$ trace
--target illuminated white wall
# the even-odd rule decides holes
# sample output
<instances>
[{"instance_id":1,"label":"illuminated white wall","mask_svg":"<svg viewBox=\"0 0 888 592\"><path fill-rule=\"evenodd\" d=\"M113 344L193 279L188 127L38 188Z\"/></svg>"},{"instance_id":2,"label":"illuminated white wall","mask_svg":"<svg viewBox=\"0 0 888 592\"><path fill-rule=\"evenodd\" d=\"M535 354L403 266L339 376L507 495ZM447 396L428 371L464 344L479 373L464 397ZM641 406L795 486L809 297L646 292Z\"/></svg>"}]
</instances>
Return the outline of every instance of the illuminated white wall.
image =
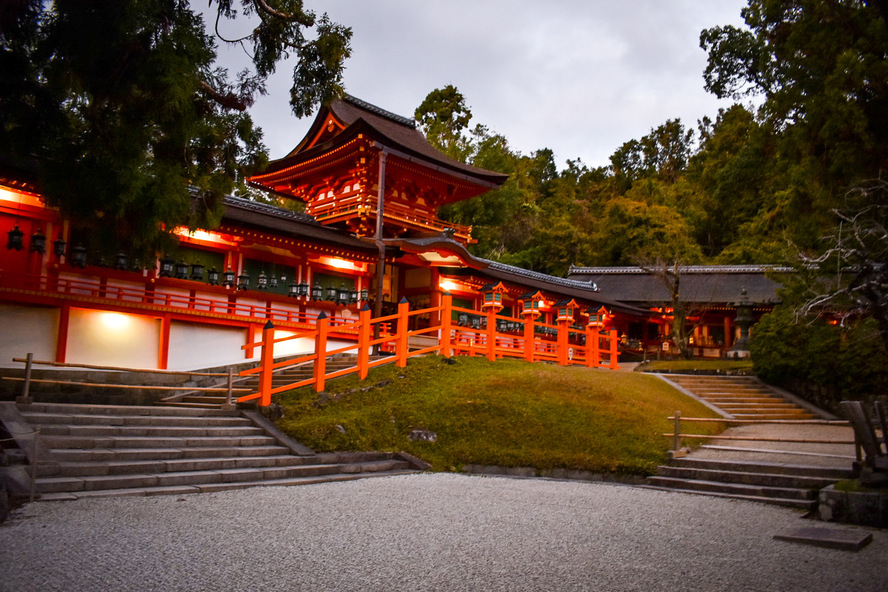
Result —
<instances>
[{"instance_id":1,"label":"illuminated white wall","mask_svg":"<svg viewBox=\"0 0 888 592\"><path fill-rule=\"evenodd\" d=\"M24 358L29 352L34 354L34 359L41 361L55 361L60 313L59 309L26 307L7 305L0 305L0 321L2 328L0 343L0 368L24 368L23 364L11 362L13 358Z\"/></svg>"},{"instance_id":2,"label":"illuminated white wall","mask_svg":"<svg viewBox=\"0 0 888 592\"><path fill-rule=\"evenodd\" d=\"M157 369L158 365L160 337L160 320L155 318L120 313L71 308L67 348L67 362L134 368Z\"/></svg>"},{"instance_id":3,"label":"illuminated white wall","mask_svg":"<svg viewBox=\"0 0 888 592\"><path fill-rule=\"evenodd\" d=\"M246 342L247 330L243 328L203 325L181 322L172 322L170 330L168 370L190 370L223 366L246 362L245 353L241 348Z\"/></svg>"}]
</instances>

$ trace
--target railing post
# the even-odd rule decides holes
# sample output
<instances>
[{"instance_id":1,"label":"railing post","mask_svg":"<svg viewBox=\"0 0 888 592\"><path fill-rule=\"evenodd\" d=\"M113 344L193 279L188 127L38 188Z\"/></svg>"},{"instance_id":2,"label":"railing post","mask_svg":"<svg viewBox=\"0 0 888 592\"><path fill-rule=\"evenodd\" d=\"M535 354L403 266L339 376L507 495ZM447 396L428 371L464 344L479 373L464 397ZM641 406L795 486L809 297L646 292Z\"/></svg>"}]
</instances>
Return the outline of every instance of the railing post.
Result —
<instances>
[{"instance_id":1,"label":"railing post","mask_svg":"<svg viewBox=\"0 0 888 592\"><path fill-rule=\"evenodd\" d=\"M557 363L562 366L566 366L569 364L568 353L568 338L569 336L568 321L564 320L557 321L558 331L556 340L557 354Z\"/></svg>"},{"instance_id":2,"label":"railing post","mask_svg":"<svg viewBox=\"0 0 888 592\"><path fill-rule=\"evenodd\" d=\"M263 328L262 335L262 349L260 363L261 367L259 384L260 400L260 406L265 407L271 405L271 394L273 370L274 350L274 326L269 320Z\"/></svg>"},{"instance_id":3,"label":"railing post","mask_svg":"<svg viewBox=\"0 0 888 592\"><path fill-rule=\"evenodd\" d=\"M600 347L600 330L596 326L592 332L591 354L593 359L592 366L598 368L601 364L600 356L601 358Z\"/></svg>"},{"instance_id":4,"label":"railing post","mask_svg":"<svg viewBox=\"0 0 888 592\"><path fill-rule=\"evenodd\" d=\"M445 292L442 297L442 306L440 328L440 335L439 342L441 347L439 353L447 358L451 357L451 336L452 314L452 296L449 292Z\"/></svg>"},{"instance_id":5,"label":"railing post","mask_svg":"<svg viewBox=\"0 0 888 592\"><path fill-rule=\"evenodd\" d=\"M408 327L409 315L408 317L409 307L409 302L403 296L398 305L398 319L397 336L396 340L397 344L397 358L396 365L402 368L406 366L407 360L409 331Z\"/></svg>"},{"instance_id":6,"label":"railing post","mask_svg":"<svg viewBox=\"0 0 888 592\"><path fill-rule=\"evenodd\" d=\"M611 329L609 343L610 341L610 368L614 370L619 369L618 360L618 345L617 333L616 329Z\"/></svg>"},{"instance_id":7,"label":"railing post","mask_svg":"<svg viewBox=\"0 0 888 592\"><path fill-rule=\"evenodd\" d=\"M358 347L358 354L357 358L358 364L358 371L360 380L364 380L367 376L369 371L370 339L371 334L372 312L368 305L365 303L359 314Z\"/></svg>"},{"instance_id":8,"label":"railing post","mask_svg":"<svg viewBox=\"0 0 888 592\"><path fill-rule=\"evenodd\" d=\"M528 362L535 362L535 345L534 316L532 311L526 311L524 314L524 359Z\"/></svg>"},{"instance_id":9,"label":"railing post","mask_svg":"<svg viewBox=\"0 0 888 592\"><path fill-rule=\"evenodd\" d=\"M487 349L487 357L489 361L496 361L497 358L496 353L496 311L494 307L490 307L487 312L487 325L486 329Z\"/></svg>"},{"instance_id":10,"label":"railing post","mask_svg":"<svg viewBox=\"0 0 888 592\"><path fill-rule=\"evenodd\" d=\"M680 436L681 414L680 410L676 410L674 414L674 423L673 446L672 450L676 452L680 450Z\"/></svg>"},{"instance_id":11,"label":"railing post","mask_svg":"<svg viewBox=\"0 0 888 592\"><path fill-rule=\"evenodd\" d=\"M237 407L232 403L233 389L233 381L234 371L232 366L227 366L227 387L226 402L221 406L222 410L230 411L235 409Z\"/></svg>"},{"instance_id":12,"label":"railing post","mask_svg":"<svg viewBox=\"0 0 888 592\"><path fill-rule=\"evenodd\" d=\"M329 324L329 320L323 310L318 316L316 322L315 353L316 356L313 375L315 392L320 392L324 390L325 386L326 362L326 357L327 337Z\"/></svg>"},{"instance_id":13,"label":"railing post","mask_svg":"<svg viewBox=\"0 0 888 592\"><path fill-rule=\"evenodd\" d=\"M595 332L590 325L586 325L584 334L585 338L585 364L588 368L594 366L592 350L592 343L596 338Z\"/></svg>"},{"instance_id":14,"label":"railing post","mask_svg":"<svg viewBox=\"0 0 888 592\"><path fill-rule=\"evenodd\" d=\"M31 404L32 400L30 396L30 386L32 369L33 359L33 353L29 352L26 357L25 375L23 388L21 396L16 398L16 402L19 404Z\"/></svg>"}]
</instances>

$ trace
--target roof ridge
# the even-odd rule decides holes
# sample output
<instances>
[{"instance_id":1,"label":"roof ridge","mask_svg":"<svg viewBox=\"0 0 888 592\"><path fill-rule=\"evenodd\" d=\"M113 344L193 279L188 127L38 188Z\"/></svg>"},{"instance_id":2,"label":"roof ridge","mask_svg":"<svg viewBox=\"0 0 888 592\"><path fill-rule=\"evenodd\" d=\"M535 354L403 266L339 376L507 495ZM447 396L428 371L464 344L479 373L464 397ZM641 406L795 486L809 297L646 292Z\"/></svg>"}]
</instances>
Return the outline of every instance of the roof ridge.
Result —
<instances>
[{"instance_id":1,"label":"roof ridge","mask_svg":"<svg viewBox=\"0 0 888 592\"><path fill-rule=\"evenodd\" d=\"M386 110L346 93L342 100L354 106L390 120L394 122L416 130L416 123L414 119L405 117Z\"/></svg>"},{"instance_id":2,"label":"roof ridge","mask_svg":"<svg viewBox=\"0 0 888 592\"><path fill-rule=\"evenodd\" d=\"M251 200L251 199L228 195L223 198L223 203L229 205L277 216L284 218L288 218L311 224L320 225L316 218L304 212L299 212L280 207Z\"/></svg>"},{"instance_id":3,"label":"roof ridge","mask_svg":"<svg viewBox=\"0 0 888 592\"><path fill-rule=\"evenodd\" d=\"M680 265L678 270L682 273L763 273L768 271L781 272L793 271L793 268L776 264L742 264L736 265L725 264L721 265ZM613 266L593 267L571 266L568 273L581 275L592 274L604 275L611 274L641 274L650 273L650 270L639 266Z\"/></svg>"}]
</instances>

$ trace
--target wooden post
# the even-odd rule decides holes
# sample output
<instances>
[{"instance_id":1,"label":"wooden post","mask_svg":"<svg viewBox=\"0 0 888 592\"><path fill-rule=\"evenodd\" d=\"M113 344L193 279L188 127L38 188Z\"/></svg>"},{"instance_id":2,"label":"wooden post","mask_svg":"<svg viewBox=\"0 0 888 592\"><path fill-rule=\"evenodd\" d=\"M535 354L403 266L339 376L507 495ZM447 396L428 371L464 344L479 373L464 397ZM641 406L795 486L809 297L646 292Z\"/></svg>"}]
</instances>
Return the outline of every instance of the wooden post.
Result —
<instances>
[{"instance_id":1,"label":"wooden post","mask_svg":"<svg viewBox=\"0 0 888 592\"><path fill-rule=\"evenodd\" d=\"M611 369L616 370L619 368L618 363L618 344L617 333L616 329L611 329L609 342L610 346L610 363L609 365Z\"/></svg>"},{"instance_id":2,"label":"wooden post","mask_svg":"<svg viewBox=\"0 0 888 592\"><path fill-rule=\"evenodd\" d=\"M452 314L452 296L449 292L445 292L442 297L442 306L440 326L440 335L439 342L441 347L440 354L447 358L451 357L451 336Z\"/></svg>"},{"instance_id":3,"label":"wooden post","mask_svg":"<svg viewBox=\"0 0 888 592\"><path fill-rule=\"evenodd\" d=\"M29 352L26 357L26 361L24 381L22 393L15 401L19 404L31 404L32 400L30 396L30 388L33 358L33 353Z\"/></svg>"},{"instance_id":4,"label":"wooden post","mask_svg":"<svg viewBox=\"0 0 888 592\"><path fill-rule=\"evenodd\" d=\"M486 330L487 342L487 357L490 362L496 361L496 312L494 307L490 307L487 312L487 326Z\"/></svg>"},{"instance_id":5,"label":"wooden post","mask_svg":"<svg viewBox=\"0 0 888 592\"><path fill-rule=\"evenodd\" d=\"M568 352L568 342L569 332L568 325L569 321L563 320L557 320L558 330L556 342L557 352L557 363L562 366L566 366L569 365Z\"/></svg>"},{"instance_id":6,"label":"wooden post","mask_svg":"<svg viewBox=\"0 0 888 592\"><path fill-rule=\"evenodd\" d=\"M524 311L524 360L533 363L535 360L535 343L534 320L534 315L532 311Z\"/></svg>"},{"instance_id":7,"label":"wooden post","mask_svg":"<svg viewBox=\"0 0 888 592\"><path fill-rule=\"evenodd\" d=\"M591 346L587 343L587 347L591 347L592 365L592 367L600 367L601 363L600 356L600 332L597 326L592 331L592 335Z\"/></svg>"},{"instance_id":8,"label":"wooden post","mask_svg":"<svg viewBox=\"0 0 888 592\"><path fill-rule=\"evenodd\" d=\"M680 410L676 410L674 414L674 431L673 446L672 450L675 452L679 451L680 447L680 434L681 414Z\"/></svg>"},{"instance_id":9,"label":"wooden post","mask_svg":"<svg viewBox=\"0 0 888 592\"><path fill-rule=\"evenodd\" d=\"M595 364L597 353L594 357L592 346L593 341L597 340L597 330L594 330L590 325L586 325L585 330L585 365L592 368Z\"/></svg>"},{"instance_id":10,"label":"wooden post","mask_svg":"<svg viewBox=\"0 0 888 592\"><path fill-rule=\"evenodd\" d=\"M274 325L269 320L263 328L262 337L261 368L259 385L260 399L260 406L265 407L271 405L271 395L274 354L273 356L274 342Z\"/></svg>"},{"instance_id":11,"label":"wooden post","mask_svg":"<svg viewBox=\"0 0 888 592\"><path fill-rule=\"evenodd\" d=\"M398 303L398 313L397 340L397 358L396 365L402 368L406 366L408 349L408 338L409 304L404 296Z\"/></svg>"},{"instance_id":12,"label":"wooden post","mask_svg":"<svg viewBox=\"0 0 888 592\"><path fill-rule=\"evenodd\" d=\"M324 390L325 386L326 362L326 351L329 320L323 310L318 316L316 322L315 353L316 358L315 360L313 377L315 391L320 392Z\"/></svg>"},{"instance_id":13,"label":"wooden post","mask_svg":"<svg viewBox=\"0 0 888 592\"><path fill-rule=\"evenodd\" d=\"M358 351L357 357L359 378L363 380L367 377L369 370L369 345L371 333L372 312L369 306L365 303L359 314Z\"/></svg>"}]
</instances>

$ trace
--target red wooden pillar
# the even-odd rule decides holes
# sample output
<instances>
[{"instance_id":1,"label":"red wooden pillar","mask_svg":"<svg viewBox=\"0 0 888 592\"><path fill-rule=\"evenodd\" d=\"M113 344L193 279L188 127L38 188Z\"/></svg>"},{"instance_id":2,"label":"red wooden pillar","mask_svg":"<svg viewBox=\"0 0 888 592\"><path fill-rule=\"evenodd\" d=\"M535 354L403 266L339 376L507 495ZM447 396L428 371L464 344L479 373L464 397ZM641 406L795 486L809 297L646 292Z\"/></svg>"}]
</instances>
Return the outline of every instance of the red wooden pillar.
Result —
<instances>
[{"instance_id":1,"label":"red wooden pillar","mask_svg":"<svg viewBox=\"0 0 888 592\"><path fill-rule=\"evenodd\" d=\"M259 382L260 402L260 406L265 407L271 405L271 396L274 356L274 337L275 333L274 326L269 320L263 328L262 335L261 369Z\"/></svg>"},{"instance_id":2,"label":"red wooden pillar","mask_svg":"<svg viewBox=\"0 0 888 592\"><path fill-rule=\"evenodd\" d=\"M535 362L535 336L534 325L535 317L533 311L524 311L524 359L528 362Z\"/></svg>"},{"instance_id":3,"label":"red wooden pillar","mask_svg":"<svg viewBox=\"0 0 888 592\"><path fill-rule=\"evenodd\" d=\"M597 329L593 329L591 325L586 325L585 330L585 365L588 367L592 367L596 365L597 359L597 351L593 354L593 342L597 343Z\"/></svg>"},{"instance_id":4,"label":"red wooden pillar","mask_svg":"<svg viewBox=\"0 0 888 592\"><path fill-rule=\"evenodd\" d=\"M58 331L56 349L56 362L62 363L66 363L67 346L70 318L70 306L67 304L63 304L60 309Z\"/></svg>"},{"instance_id":5,"label":"red wooden pillar","mask_svg":"<svg viewBox=\"0 0 888 592\"><path fill-rule=\"evenodd\" d=\"M165 315L161 317L160 338L158 362L159 369L164 370L168 368L169 356L169 348L171 324L171 320L169 315Z\"/></svg>"},{"instance_id":6,"label":"red wooden pillar","mask_svg":"<svg viewBox=\"0 0 888 592\"><path fill-rule=\"evenodd\" d=\"M610 363L609 365L611 369L615 370L619 368L618 363L618 342L617 333L616 329L611 329L609 343L610 341Z\"/></svg>"},{"instance_id":7,"label":"red wooden pillar","mask_svg":"<svg viewBox=\"0 0 888 592\"><path fill-rule=\"evenodd\" d=\"M489 361L494 361L497 359L496 354L496 312L494 307L490 307L487 312L487 325L486 329L487 347L487 357Z\"/></svg>"},{"instance_id":8,"label":"red wooden pillar","mask_svg":"<svg viewBox=\"0 0 888 592\"><path fill-rule=\"evenodd\" d=\"M250 346L256 343L256 338L260 331L260 328L256 325L250 324L247 329L247 344L248 346L245 350L245 355L246 359L252 359L255 354L255 348Z\"/></svg>"},{"instance_id":9,"label":"red wooden pillar","mask_svg":"<svg viewBox=\"0 0 888 592\"><path fill-rule=\"evenodd\" d=\"M408 324L409 318L408 314L409 310L409 303L403 296L398 305L397 342L397 357L396 366L404 368L407 362L408 344L409 331Z\"/></svg>"},{"instance_id":10,"label":"red wooden pillar","mask_svg":"<svg viewBox=\"0 0 888 592\"><path fill-rule=\"evenodd\" d=\"M592 331L591 344L587 344L587 347L591 347L592 367L600 367L601 360L600 359L600 329L596 326Z\"/></svg>"},{"instance_id":11,"label":"red wooden pillar","mask_svg":"<svg viewBox=\"0 0 888 592\"><path fill-rule=\"evenodd\" d=\"M724 318L724 348L726 352L733 344L733 336L731 332L731 321L727 314Z\"/></svg>"},{"instance_id":12,"label":"red wooden pillar","mask_svg":"<svg viewBox=\"0 0 888 592\"><path fill-rule=\"evenodd\" d=\"M568 342L569 332L569 320L557 320L558 330L556 343L557 347L557 363L562 366L568 366L570 361L568 355L568 350L569 346Z\"/></svg>"},{"instance_id":13,"label":"red wooden pillar","mask_svg":"<svg viewBox=\"0 0 888 592\"><path fill-rule=\"evenodd\" d=\"M452 297L449 292L445 292L441 297L442 303L442 309L440 313L440 335L439 342L441 347L440 354L447 358L451 357L451 335L452 313Z\"/></svg>"},{"instance_id":14,"label":"red wooden pillar","mask_svg":"<svg viewBox=\"0 0 888 592\"><path fill-rule=\"evenodd\" d=\"M324 390L325 386L326 362L326 355L327 339L329 324L329 320L323 310L317 317L316 325L315 352L316 357L314 367L314 387L316 392L320 392Z\"/></svg>"},{"instance_id":15,"label":"red wooden pillar","mask_svg":"<svg viewBox=\"0 0 888 592\"><path fill-rule=\"evenodd\" d=\"M358 345L358 369L359 377L362 381L367 377L369 370L369 357L370 349L372 312L368 305L365 303L359 314Z\"/></svg>"}]
</instances>

